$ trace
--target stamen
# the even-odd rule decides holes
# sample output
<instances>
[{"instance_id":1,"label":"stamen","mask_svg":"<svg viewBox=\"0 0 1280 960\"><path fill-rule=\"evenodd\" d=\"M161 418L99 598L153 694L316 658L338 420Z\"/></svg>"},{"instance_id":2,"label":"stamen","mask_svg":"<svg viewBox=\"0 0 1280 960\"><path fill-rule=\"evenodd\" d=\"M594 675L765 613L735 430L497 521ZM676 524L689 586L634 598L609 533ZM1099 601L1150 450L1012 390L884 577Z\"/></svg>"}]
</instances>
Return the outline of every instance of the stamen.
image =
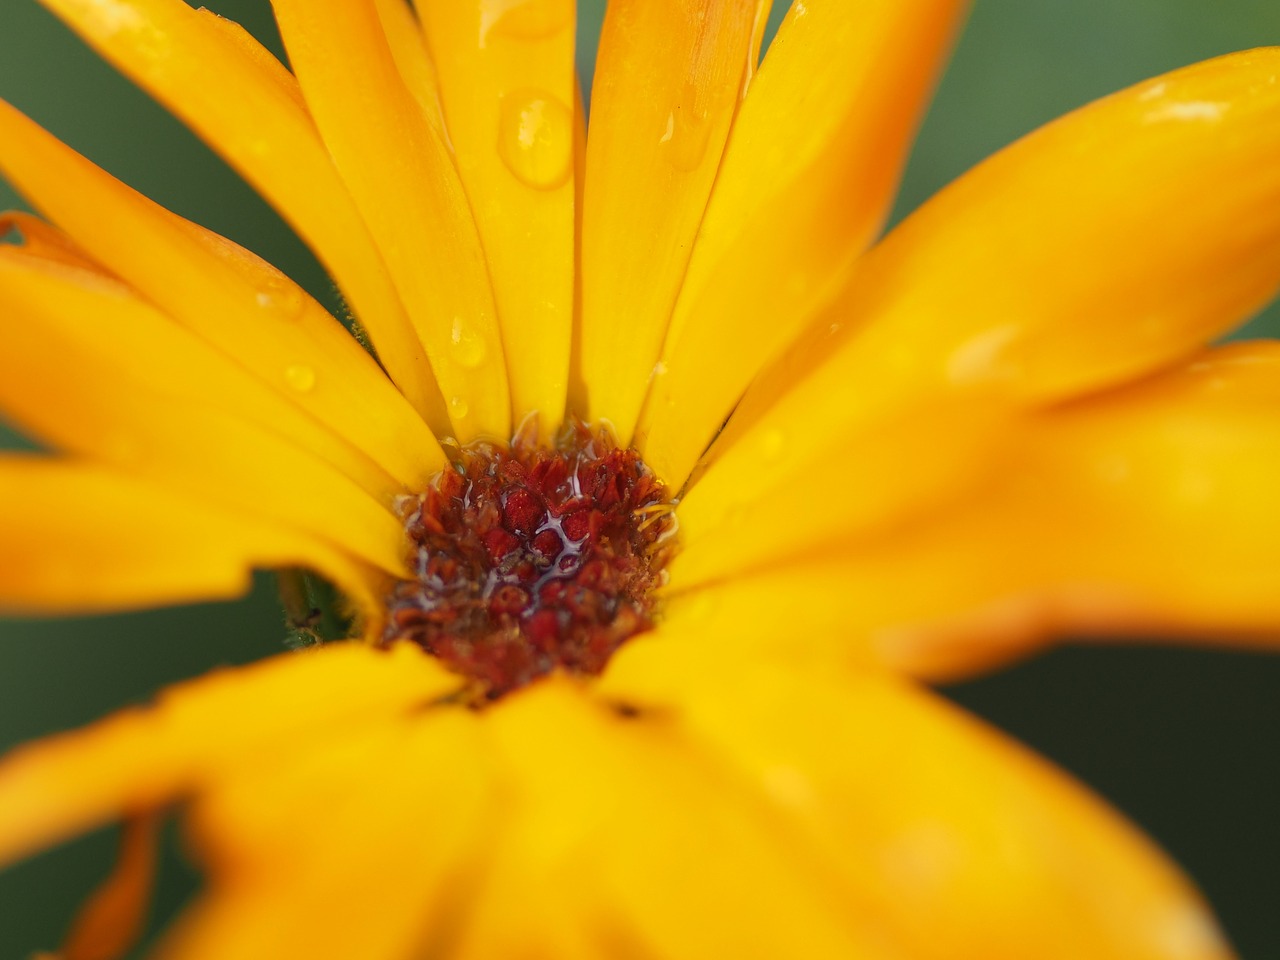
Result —
<instances>
[{"instance_id":1,"label":"stamen","mask_svg":"<svg viewBox=\"0 0 1280 960\"><path fill-rule=\"evenodd\" d=\"M637 527L638 532L642 532L654 525L661 522L672 514L675 508L673 504L658 504L635 511L633 515L638 516L649 515Z\"/></svg>"},{"instance_id":2,"label":"stamen","mask_svg":"<svg viewBox=\"0 0 1280 960\"><path fill-rule=\"evenodd\" d=\"M401 502L415 579L398 583L389 599L385 643L409 639L475 683L477 702L491 701L557 669L584 675L598 675L621 644L653 625L654 592L673 549L674 509L663 488L634 451L619 449L609 433L571 422L562 430L552 448L538 447L530 431L521 431L509 446L477 444L459 450L457 468L443 473L428 491Z\"/></svg>"}]
</instances>

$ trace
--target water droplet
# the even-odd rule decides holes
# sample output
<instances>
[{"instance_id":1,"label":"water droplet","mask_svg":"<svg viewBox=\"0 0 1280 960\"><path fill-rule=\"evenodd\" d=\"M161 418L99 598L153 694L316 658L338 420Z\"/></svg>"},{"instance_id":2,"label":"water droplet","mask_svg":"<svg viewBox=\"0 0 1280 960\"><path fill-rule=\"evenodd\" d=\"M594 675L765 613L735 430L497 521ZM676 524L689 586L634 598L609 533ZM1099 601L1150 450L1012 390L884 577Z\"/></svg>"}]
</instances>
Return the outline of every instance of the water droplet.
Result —
<instances>
[{"instance_id":1,"label":"water droplet","mask_svg":"<svg viewBox=\"0 0 1280 960\"><path fill-rule=\"evenodd\" d=\"M1143 119L1148 123L1155 123L1172 121L1179 122L1215 122L1220 120L1231 105L1229 102L1199 101L1174 102L1165 104L1147 113Z\"/></svg>"},{"instance_id":2,"label":"water droplet","mask_svg":"<svg viewBox=\"0 0 1280 960\"><path fill-rule=\"evenodd\" d=\"M1016 324L1006 324L985 330L970 338L953 351L947 361L946 374L949 381L956 385L966 385L993 379L1006 379L1014 372L1011 368L1016 365L1011 355L1011 349L1016 343L1023 330Z\"/></svg>"},{"instance_id":3,"label":"water droplet","mask_svg":"<svg viewBox=\"0 0 1280 960\"><path fill-rule=\"evenodd\" d=\"M1095 467L1098 477L1105 482L1113 484L1120 484L1126 482L1132 474L1132 467L1129 459L1121 455L1107 457L1099 461Z\"/></svg>"},{"instance_id":4,"label":"water droplet","mask_svg":"<svg viewBox=\"0 0 1280 960\"><path fill-rule=\"evenodd\" d=\"M748 511L746 505L739 501L735 501L727 505L723 514L722 525L730 530L743 529L748 524Z\"/></svg>"},{"instance_id":5,"label":"water droplet","mask_svg":"<svg viewBox=\"0 0 1280 960\"><path fill-rule=\"evenodd\" d=\"M141 448L135 437L122 433L114 433L104 438L103 450L108 460L120 463L133 463L140 459Z\"/></svg>"},{"instance_id":6,"label":"water droplet","mask_svg":"<svg viewBox=\"0 0 1280 960\"><path fill-rule=\"evenodd\" d=\"M677 612L684 622L707 622L717 610L719 605L713 591L697 590L691 594L686 594L679 599L678 604L673 604L673 611Z\"/></svg>"},{"instance_id":7,"label":"water droplet","mask_svg":"<svg viewBox=\"0 0 1280 960\"><path fill-rule=\"evenodd\" d=\"M761 458L766 461L775 461L781 456L786 444L786 438L781 429L773 428L766 431L761 437L759 443L759 449Z\"/></svg>"},{"instance_id":8,"label":"water droplet","mask_svg":"<svg viewBox=\"0 0 1280 960\"><path fill-rule=\"evenodd\" d=\"M1157 81L1147 85L1138 96L1138 100L1144 102L1154 100L1160 98L1167 92L1168 85L1165 81Z\"/></svg>"},{"instance_id":9,"label":"water droplet","mask_svg":"<svg viewBox=\"0 0 1280 960\"><path fill-rule=\"evenodd\" d=\"M283 276L277 280L267 281L256 294L256 302L261 309L285 320L296 320L303 312L307 297L303 290L291 280Z\"/></svg>"},{"instance_id":10,"label":"water droplet","mask_svg":"<svg viewBox=\"0 0 1280 960\"><path fill-rule=\"evenodd\" d=\"M698 168L706 155L712 131L711 112L708 105L700 100L698 88L693 84L687 84L674 110L669 114L665 128L659 142L665 148L668 161L679 170L692 171Z\"/></svg>"},{"instance_id":11,"label":"water droplet","mask_svg":"<svg viewBox=\"0 0 1280 960\"><path fill-rule=\"evenodd\" d=\"M449 405L451 418L456 421L464 419L469 415L470 411L469 405L465 399L456 396L450 399Z\"/></svg>"},{"instance_id":12,"label":"water droplet","mask_svg":"<svg viewBox=\"0 0 1280 960\"><path fill-rule=\"evenodd\" d=\"M148 58L148 62L155 62L172 55L172 40L140 11L137 4L118 0L96 0L93 11L95 31L110 37L118 35L126 37L130 47Z\"/></svg>"},{"instance_id":13,"label":"water droplet","mask_svg":"<svg viewBox=\"0 0 1280 960\"><path fill-rule=\"evenodd\" d=\"M535 90L520 90L507 95L502 100L498 145L499 153L508 169L522 182L536 189L550 190L560 186L568 180L572 170L573 114L566 105L547 92Z\"/></svg>"},{"instance_id":14,"label":"water droplet","mask_svg":"<svg viewBox=\"0 0 1280 960\"><path fill-rule=\"evenodd\" d=\"M504 36L522 40L539 40L550 36L556 32L567 28L573 19L573 0L489 0L483 7L481 26L481 47L486 46L491 36Z\"/></svg>"},{"instance_id":15,"label":"water droplet","mask_svg":"<svg viewBox=\"0 0 1280 960\"><path fill-rule=\"evenodd\" d=\"M301 393L310 392L315 386L317 377L313 368L305 365L289 365L285 371L285 378L290 387Z\"/></svg>"},{"instance_id":16,"label":"water droplet","mask_svg":"<svg viewBox=\"0 0 1280 960\"><path fill-rule=\"evenodd\" d=\"M461 366L467 369L474 369L482 364L487 354L487 348L484 340L476 330L461 317L454 317L450 337L454 359Z\"/></svg>"},{"instance_id":17,"label":"water droplet","mask_svg":"<svg viewBox=\"0 0 1280 960\"><path fill-rule=\"evenodd\" d=\"M768 767L763 771L762 782L765 791L774 800L784 806L799 810L805 810L815 807L817 794L810 778L802 771L794 767L783 765Z\"/></svg>"}]
</instances>

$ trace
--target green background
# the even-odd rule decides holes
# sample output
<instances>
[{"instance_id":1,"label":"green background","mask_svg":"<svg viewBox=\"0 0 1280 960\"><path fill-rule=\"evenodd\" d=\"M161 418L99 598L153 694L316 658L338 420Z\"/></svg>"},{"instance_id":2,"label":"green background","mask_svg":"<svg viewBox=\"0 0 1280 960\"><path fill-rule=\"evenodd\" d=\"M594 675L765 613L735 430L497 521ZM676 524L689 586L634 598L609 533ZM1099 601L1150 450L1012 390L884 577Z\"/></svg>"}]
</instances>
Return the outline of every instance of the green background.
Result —
<instances>
[{"instance_id":1,"label":"green background","mask_svg":"<svg viewBox=\"0 0 1280 960\"><path fill-rule=\"evenodd\" d=\"M1065 649L948 693L1020 737L1086 780L1142 824L1182 862L1207 892L1244 957L1280 957L1280 781L1275 750L1280 734L1280 658L1134 646L1115 649ZM987 154L1047 120L1102 94L1191 61L1250 46L1280 43L1280 4L1267 0L980 0L924 129L907 174L898 217ZM32 0L0 0L0 93L109 170L166 205L255 249L317 292L327 287L322 270L272 213L195 139L101 63ZM162 685L221 664L246 662L280 650L282 622L270 584L263 580L241 603L113 617L57 621L0 620L0 749L37 735L82 723L123 704L144 699ZM0 960L55 945L79 897L107 870L114 836L109 829L0 873ZM266 0L212 0L207 4L276 44ZM170 916L196 883L173 849L167 854L157 915ZM582 73L588 77L603 3L582 0ZM1254 334L1280 334L1280 311L1275 306L1249 329ZM19 202L0 181L0 207ZM22 444L0 427L0 445Z\"/></svg>"}]
</instances>

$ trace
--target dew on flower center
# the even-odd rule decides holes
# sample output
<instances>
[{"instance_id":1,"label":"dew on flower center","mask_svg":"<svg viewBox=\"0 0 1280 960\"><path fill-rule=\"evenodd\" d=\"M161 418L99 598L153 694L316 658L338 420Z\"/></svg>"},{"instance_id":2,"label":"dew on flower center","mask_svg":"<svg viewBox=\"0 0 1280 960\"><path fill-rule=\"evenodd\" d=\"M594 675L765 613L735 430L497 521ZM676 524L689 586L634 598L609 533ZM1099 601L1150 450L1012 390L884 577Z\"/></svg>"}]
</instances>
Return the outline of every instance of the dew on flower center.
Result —
<instances>
[{"instance_id":1,"label":"dew on flower center","mask_svg":"<svg viewBox=\"0 0 1280 960\"><path fill-rule=\"evenodd\" d=\"M398 583L389 597L384 643L412 641L474 683L477 702L492 701L556 670L597 676L623 642L653 626L653 595L674 547L675 519L667 491L634 451L619 449L609 433L574 423L564 426L552 447L539 446L529 435L518 436L509 447L479 442L462 450L460 460L421 495L405 498L401 504L414 579Z\"/></svg>"}]
</instances>

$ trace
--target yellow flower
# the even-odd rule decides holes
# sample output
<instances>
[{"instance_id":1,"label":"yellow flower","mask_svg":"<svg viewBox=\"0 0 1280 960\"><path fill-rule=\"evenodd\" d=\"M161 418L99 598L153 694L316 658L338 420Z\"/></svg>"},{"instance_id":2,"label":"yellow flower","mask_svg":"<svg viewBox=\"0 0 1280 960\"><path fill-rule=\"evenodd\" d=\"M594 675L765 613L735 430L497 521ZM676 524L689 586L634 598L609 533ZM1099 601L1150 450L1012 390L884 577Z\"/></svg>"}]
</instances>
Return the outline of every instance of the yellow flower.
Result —
<instances>
[{"instance_id":1,"label":"yellow flower","mask_svg":"<svg viewBox=\"0 0 1280 960\"><path fill-rule=\"evenodd\" d=\"M797 1L753 76L768 0L612 0L601 43L588 141L576 92L570 0L417 0L417 18L399 0L273 0L296 80L238 27L178 0L42 0L100 51L184 119L274 204L326 264L377 349L377 361L289 279L241 248L163 210L81 158L8 106L0 106L0 169L47 219L11 215L22 244L0 247L0 410L59 454L0 459L0 606L34 612L99 610L239 595L252 568L308 568L339 584L371 643L336 643L175 687L156 704L20 750L0 765L0 861L9 862L106 821L128 821L120 867L73 927L66 958L109 957L129 944L149 882L153 817L178 803L209 884L166 941L166 958L566 957L1221 958L1231 955L1193 888L1153 845L1084 789L916 684L982 669L1062 635L1157 632L1260 642L1279 625L1280 345L1206 346L1268 301L1280 280L1280 50L1259 50L1193 66L1100 101L1033 134L975 169L873 246L934 77L965 10L961 0ZM545 444L567 414L609 424L676 493L679 542L650 632L631 639L602 671L564 668L516 690L455 672L398 637L396 590L452 618L415 547L428 533L458 544L497 527L432 525L431 496L465 519L472 503L428 491L459 442L509 440L526 415ZM631 536L666 510L657 496L625 501ZM497 498L506 536L525 536L507 486Z\"/></svg>"}]
</instances>

